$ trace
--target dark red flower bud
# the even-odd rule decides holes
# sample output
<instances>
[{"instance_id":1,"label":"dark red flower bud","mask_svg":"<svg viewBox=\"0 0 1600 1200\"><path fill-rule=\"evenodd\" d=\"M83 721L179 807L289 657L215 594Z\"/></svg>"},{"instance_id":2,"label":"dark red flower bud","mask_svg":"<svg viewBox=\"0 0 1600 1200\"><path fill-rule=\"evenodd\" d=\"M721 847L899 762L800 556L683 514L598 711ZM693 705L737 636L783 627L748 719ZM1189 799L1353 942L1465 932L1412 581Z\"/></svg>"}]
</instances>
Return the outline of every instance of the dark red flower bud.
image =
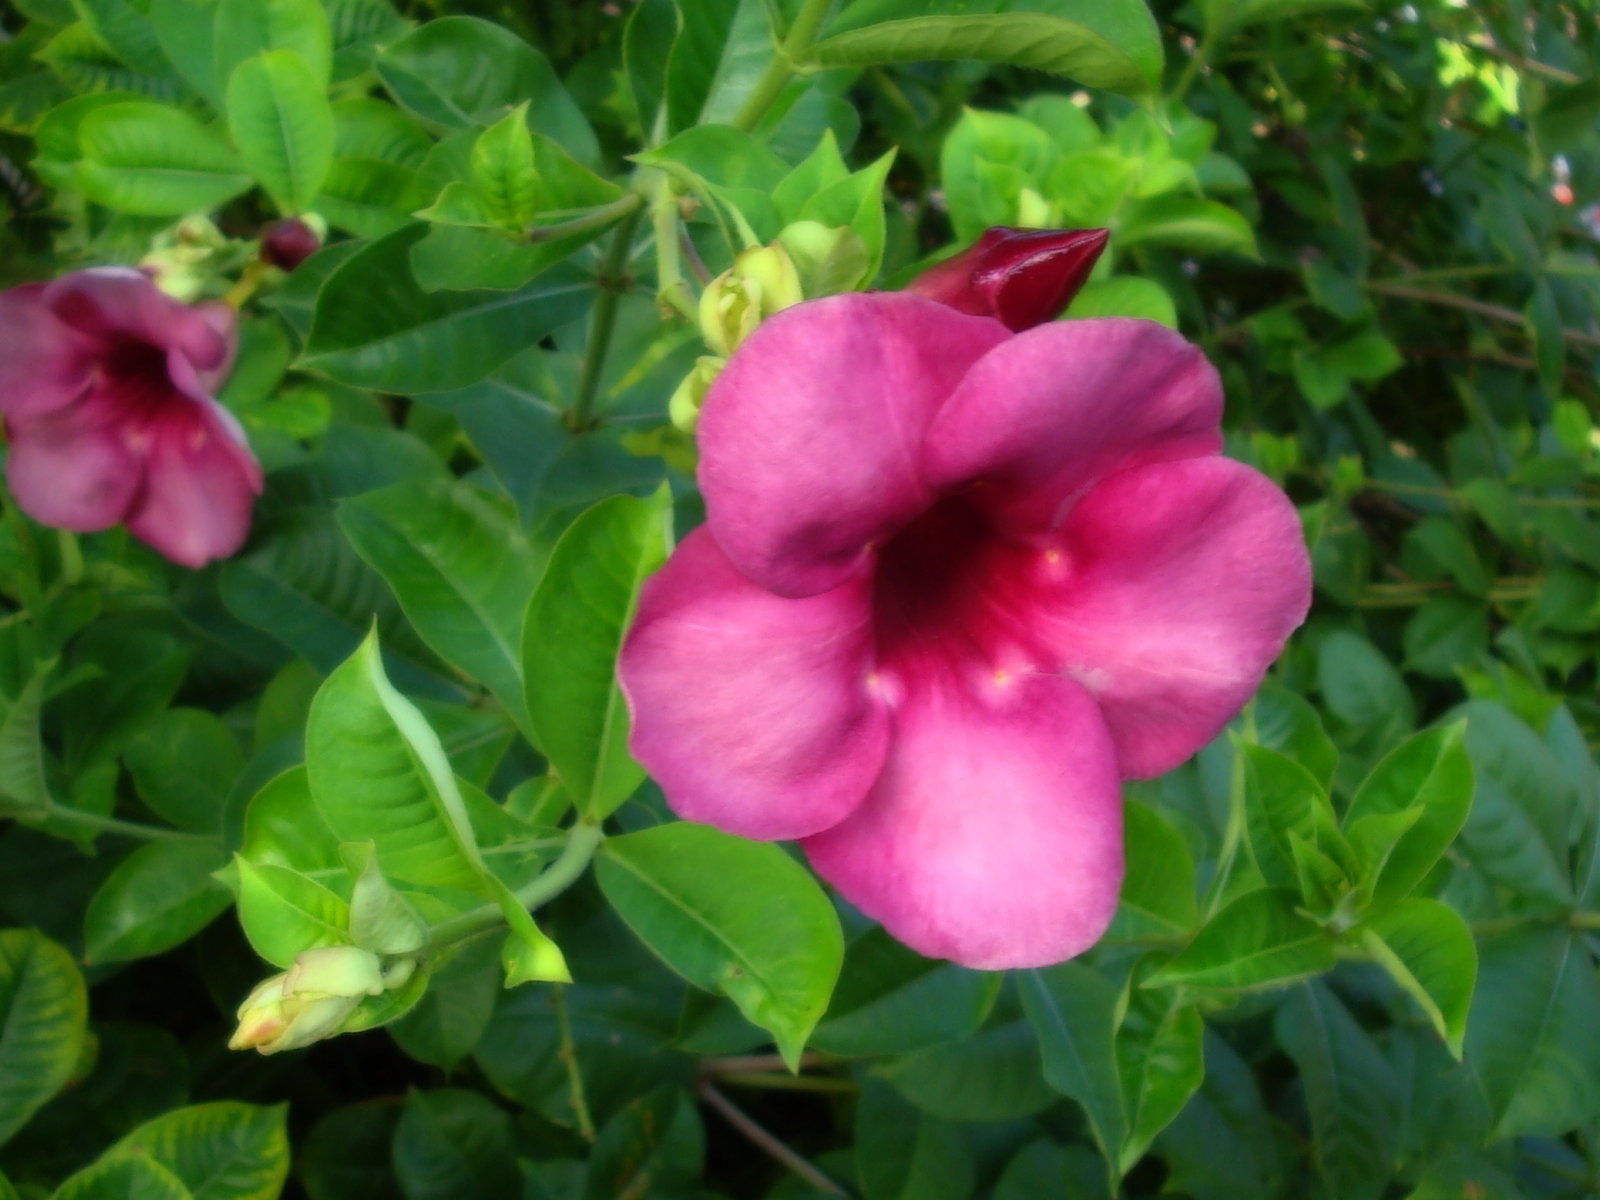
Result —
<instances>
[{"instance_id":1,"label":"dark red flower bud","mask_svg":"<svg viewBox=\"0 0 1600 1200\"><path fill-rule=\"evenodd\" d=\"M973 245L921 274L904 289L940 302L967 314L994 317L1016 333L1054 319L1064 310L1087 279L1110 235L1107 229L1069 230L1027 230L992 226Z\"/></svg>"},{"instance_id":2,"label":"dark red flower bud","mask_svg":"<svg viewBox=\"0 0 1600 1200\"><path fill-rule=\"evenodd\" d=\"M288 218L271 223L263 228L261 235L261 256L266 262L290 273L321 246L321 239L315 230L300 218Z\"/></svg>"}]
</instances>

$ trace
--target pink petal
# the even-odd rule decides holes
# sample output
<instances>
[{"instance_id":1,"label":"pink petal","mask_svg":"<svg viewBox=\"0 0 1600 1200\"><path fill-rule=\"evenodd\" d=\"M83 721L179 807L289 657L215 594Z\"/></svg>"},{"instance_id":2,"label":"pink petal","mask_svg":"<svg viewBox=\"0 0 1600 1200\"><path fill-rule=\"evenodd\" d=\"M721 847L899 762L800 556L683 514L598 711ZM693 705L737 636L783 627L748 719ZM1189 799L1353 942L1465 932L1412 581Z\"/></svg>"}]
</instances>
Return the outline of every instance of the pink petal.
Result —
<instances>
[{"instance_id":1,"label":"pink petal","mask_svg":"<svg viewBox=\"0 0 1600 1200\"><path fill-rule=\"evenodd\" d=\"M748 837L773 839L801 837L839 822L861 802L883 765L888 729L886 709L870 685L872 644L867 585L858 580L817 596L791 600L775 596L751 584L733 567L704 526L689 535L643 591L637 617L620 655L620 679L633 716L632 751L659 783L678 815Z\"/></svg>"},{"instance_id":2,"label":"pink petal","mask_svg":"<svg viewBox=\"0 0 1600 1200\"><path fill-rule=\"evenodd\" d=\"M127 520L128 530L177 563L193 568L237 552L248 536L254 497L262 491L261 468L245 444L242 431L229 413L209 397L176 395L147 427L146 488L138 504Z\"/></svg>"},{"instance_id":3,"label":"pink petal","mask_svg":"<svg viewBox=\"0 0 1600 1200\"><path fill-rule=\"evenodd\" d=\"M58 320L43 303L44 284L29 284L0 292L0 413L15 419L59 410L80 397L86 389L97 344Z\"/></svg>"},{"instance_id":4,"label":"pink petal","mask_svg":"<svg viewBox=\"0 0 1600 1200\"><path fill-rule=\"evenodd\" d=\"M197 367L197 376L201 386L206 393L214 395L226 380L231 372L237 355L238 343L237 313L231 306L221 301L207 301L193 306L192 310L224 339L224 353L222 359L213 366L202 368Z\"/></svg>"},{"instance_id":5,"label":"pink petal","mask_svg":"<svg viewBox=\"0 0 1600 1200\"><path fill-rule=\"evenodd\" d=\"M137 448L130 444L118 419L116 402L100 390L62 410L7 423L11 441L6 468L7 482L20 508L42 524L82 532L100 530L121 522L138 495L143 473Z\"/></svg>"},{"instance_id":6,"label":"pink petal","mask_svg":"<svg viewBox=\"0 0 1600 1200\"><path fill-rule=\"evenodd\" d=\"M982 969L1034 967L1058 962L1084 951L1104 933L1116 907L1122 872L1121 808L1114 750L1090 695L1069 679L1031 674L992 684L981 693L955 688L914 690L895 714L893 740L882 776L862 806L841 824L803 842L814 867L854 904L919 953Z\"/></svg>"},{"instance_id":7,"label":"pink petal","mask_svg":"<svg viewBox=\"0 0 1600 1200\"><path fill-rule=\"evenodd\" d=\"M938 488L977 484L969 498L1016 531L1053 527L1073 500L1110 472L1150 463L1219 453L1222 391L1216 371L1196 347L1158 323L1122 318L1104 318L1047 324L1015 336L974 365L930 427L925 447L926 478Z\"/></svg>"},{"instance_id":8,"label":"pink petal","mask_svg":"<svg viewBox=\"0 0 1600 1200\"><path fill-rule=\"evenodd\" d=\"M1010 335L997 321L964 315L920 296L858 293L798 305L771 318L741 347L711 389L699 423L700 480L712 533L737 568L760 586L784 596L813 595L835 587L862 565L869 544L883 538L931 503L932 493L920 474L921 443L930 420L974 361Z\"/></svg>"},{"instance_id":9,"label":"pink petal","mask_svg":"<svg viewBox=\"0 0 1600 1200\"><path fill-rule=\"evenodd\" d=\"M45 286L44 301L57 318L84 334L108 343L126 339L180 352L200 371L217 371L230 356L229 339L217 328L215 315L183 304L162 292L142 273L127 268L105 267L71 273Z\"/></svg>"},{"instance_id":10,"label":"pink petal","mask_svg":"<svg viewBox=\"0 0 1600 1200\"><path fill-rule=\"evenodd\" d=\"M1300 522L1291 501L1264 476L1231 459L1209 458L1150 466L1109 477L1076 505L1060 533L1062 585L1033 626L1055 662L1094 693L1111 731L1124 777L1149 778L1177 766L1217 735L1252 696L1289 635L1306 617L1311 597L1311 569Z\"/></svg>"}]
</instances>

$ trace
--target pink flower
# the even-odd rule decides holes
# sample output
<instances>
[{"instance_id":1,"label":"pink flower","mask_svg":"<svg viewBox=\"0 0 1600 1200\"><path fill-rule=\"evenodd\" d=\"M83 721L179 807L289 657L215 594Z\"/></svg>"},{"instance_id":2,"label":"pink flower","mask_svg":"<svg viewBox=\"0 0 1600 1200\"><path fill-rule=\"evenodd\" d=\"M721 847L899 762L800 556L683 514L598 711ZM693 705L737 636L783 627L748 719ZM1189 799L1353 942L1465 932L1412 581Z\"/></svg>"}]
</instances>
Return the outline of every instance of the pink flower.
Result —
<instances>
[{"instance_id":1,"label":"pink flower","mask_svg":"<svg viewBox=\"0 0 1600 1200\"><path fill-rule=\"evenodd\" d=\"M985 969L1049 964L1082 952L1103 933L1115 910L1122 872L1121 779L1157 776L1192 756L1242 708L1310 604L1310 565L1296 511L1282 492L1251 468L1219 456L1222 397L1217 374L1195 347L1157 323L1118 318L1051 323L1014 336L999 323L900 293L818 299L771 317L733 357L709 394L699 429L706 525L690 534L645 589L619 665L633 720L632 748L682 817L756 839L799 839L817 871L857 906L918 952Z\"/></svg>"},{"instance_id":2,"label":"pink flower","mask_svg":"<svg viewBox=\"0 0 1600 1200\"><path fill-rule=\"evenodd\" d=\"M1028 230L999 226L987 229L970 247L928 269L907 285L905 290L934 299L967 314L995 317L1013 331L1020 332L1056 318L1083 286L1104 248L1109 235L1106 229L1070 230Z\"/></svg>"},{"instance_id":3,"label":"pink flower","mask_svg":"<svg viewBox=\"0 0 1600 1200\"><path fill-rule=\"evenodd\" d=\"M173 561L193 568L236 551L248 535L253 497L263 489L261 471L237 422L210 394L231 368L235 347L234 313L220 302L189 307L163 294L140 272L120 268L98 268L0 292L0 410L10 442L6 478L19 507L43 524L79 531L99 530L120 523Z\"/></svg>"}]
</instances>

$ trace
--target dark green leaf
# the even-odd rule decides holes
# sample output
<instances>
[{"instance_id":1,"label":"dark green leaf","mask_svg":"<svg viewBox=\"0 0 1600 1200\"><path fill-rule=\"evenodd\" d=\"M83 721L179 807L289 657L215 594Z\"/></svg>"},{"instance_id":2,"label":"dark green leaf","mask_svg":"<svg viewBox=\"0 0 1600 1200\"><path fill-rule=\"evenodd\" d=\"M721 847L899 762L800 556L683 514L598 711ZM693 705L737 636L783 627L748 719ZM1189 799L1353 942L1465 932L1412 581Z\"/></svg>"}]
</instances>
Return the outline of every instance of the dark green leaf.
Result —
<instances>
[{"instance_id":1,"label":"dark green leaf","mask_svg":"<svg viewBox=\"0 0 1600 1200\"><path fill-rule=\"evenodd\" d=\"M205 842L157 841L140 846L123 861L90 900L84 926L85 956L89 962L114 962L156 955L188 940L229 907L232 901L225 888L211 876L228 862L219 845Z\"/></svg>"},{"instance_id":2,"label":"dark green leaf","mask_svg":"<svg viewBox=\"0 0 1600 1200\"><path fill-rule=\"evenodd\" d=\"M4 1144L68 1081L82 1051L87 1028L87 992L82 976L68 951L34 930L0 930L0 1145Z\"/></svg>"}]
</instances>

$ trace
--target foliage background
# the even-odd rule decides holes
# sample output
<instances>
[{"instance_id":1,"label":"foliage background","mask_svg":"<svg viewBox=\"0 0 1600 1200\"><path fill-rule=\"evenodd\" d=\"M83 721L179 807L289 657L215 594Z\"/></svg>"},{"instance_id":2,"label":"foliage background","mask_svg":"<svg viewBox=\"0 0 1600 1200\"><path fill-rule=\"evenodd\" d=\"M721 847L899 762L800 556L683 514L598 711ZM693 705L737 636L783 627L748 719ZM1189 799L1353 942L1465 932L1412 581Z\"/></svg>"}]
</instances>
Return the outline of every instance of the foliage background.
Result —
<instances>
[{"instance_id":1,"label":"foliage background","mask_svg":"<svg viewBox=\"0 0 1600 1200\"><path fill-rule=\"evenodd\" d=\"M0 285L144 257L185 214L212 213L228 240L199 257L194 286L214 292L248 278L242 358L223 394L271 473L246 552L201 574L177 571L117 531L76 539L0 515L0 915L0 1197L350 1197L1045 1196L1586 1197L1600 1192L1600 703L1600 468L1595 365L1600 305L1600 31L1593 4L1200 0L1180 5L853 2L802 40L789 24L818 6L737 0L611 4L13 0L0 6ZM920 960L845 912L843 973L832 987L827 912L754 948L813 953L764 1030L747 1022L696 942L626 890L635 871L715 914L704 876L738 878L804 916L822 893L777 850L635 838L666 819L658 792L604 750L611 644L672 511L680 535L698 519L689 440L665 422L666 400L704 348L679 304L738 247L806 217L855 230L886 286L990 224L1108 225L1112 250L1071 314L1126 313L1175 323L1216 361L1227 383L1229 451L1278 479L1302 507L1318 573L1314 615L1234 732L1161 781L1129 788L1130 876L1113 934L1082 962L999 978ZM336 842L376 840L385 869L434 929L473 910L426 869L397 871L373 818L396 801L318 762L317 742L378 711L357 678L374 618L388 675L436 729L473 812L465 835L513 888L538 880L570 804L619 833L599 870L538 913L576 982L506 987L498 935L433 961L394 1024L265 1060L223 1049L239 999L313 936L267 902L234 901L277 870L351 892ZM918 45L871 35L895 18L965 14L1007 30L1021 8L1084 24L1077 42L995 34L977 63L978 25ZM329 246L286 279L261 275L250 242L265 219L310 209L333 226ZM817 74L771 73L774 20ZM797 1076L771 1052L809 1046ZM569 597L600 587L587 624ZM433 775L400 798L439 799ZM262 106L292 137L263 138ZM371 752L404 754L385 726Z\"/></svg>"}]
</instances>

